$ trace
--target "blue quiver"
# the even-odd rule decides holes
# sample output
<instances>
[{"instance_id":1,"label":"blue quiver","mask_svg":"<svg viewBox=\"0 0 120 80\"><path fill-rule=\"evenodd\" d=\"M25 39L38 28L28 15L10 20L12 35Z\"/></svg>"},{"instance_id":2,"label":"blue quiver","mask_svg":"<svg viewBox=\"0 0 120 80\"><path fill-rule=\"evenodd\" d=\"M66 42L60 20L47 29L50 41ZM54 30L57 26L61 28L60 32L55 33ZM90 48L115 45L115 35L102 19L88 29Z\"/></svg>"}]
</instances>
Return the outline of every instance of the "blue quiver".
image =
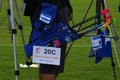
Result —
<instances>
[{"instance_id":1,"label":"blue quiver","mask_svg":"<svg viewBox=\"0 0 120 80\"><path fill-rule=\"evenodd\" d=\"M34 45L39 46L47 46L48 45L53 46L52 43L53 45L53 40L56 39L60 41L62 45L63 44L67 44L67 43L75 40L79 38L79 36L74 30L69 27L71 26L66 25L62 22L61 21L57 23L52 23L52 25L50 25L50 29L46 31L43 31L41 32L36 29L33 29L32 34L31 32L30 43L25 46L25 49L27 56L30 56L28 57L32 56L33 48ZM48 26L44 26L44 28L46 27Z\"/></svg>"}]
</instances>

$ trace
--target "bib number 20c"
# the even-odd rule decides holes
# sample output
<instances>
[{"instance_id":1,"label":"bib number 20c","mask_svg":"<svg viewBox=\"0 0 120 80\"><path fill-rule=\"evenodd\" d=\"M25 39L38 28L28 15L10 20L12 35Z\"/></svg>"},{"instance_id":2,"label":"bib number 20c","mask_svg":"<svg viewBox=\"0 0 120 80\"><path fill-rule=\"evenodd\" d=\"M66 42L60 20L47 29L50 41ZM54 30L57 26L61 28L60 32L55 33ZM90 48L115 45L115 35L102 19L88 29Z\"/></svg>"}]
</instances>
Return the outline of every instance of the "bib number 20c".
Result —
<instances>
[{"instance_id":1,"label":"bib number 20c","mask_svg":"<svg viewBox=\"0 0 120 80\"><path fill-rule=\"evenodd\" d=\"M56 54L56 50L52 49L44 49L44 54L55 55Z\"/></svg>"}]
</instances>

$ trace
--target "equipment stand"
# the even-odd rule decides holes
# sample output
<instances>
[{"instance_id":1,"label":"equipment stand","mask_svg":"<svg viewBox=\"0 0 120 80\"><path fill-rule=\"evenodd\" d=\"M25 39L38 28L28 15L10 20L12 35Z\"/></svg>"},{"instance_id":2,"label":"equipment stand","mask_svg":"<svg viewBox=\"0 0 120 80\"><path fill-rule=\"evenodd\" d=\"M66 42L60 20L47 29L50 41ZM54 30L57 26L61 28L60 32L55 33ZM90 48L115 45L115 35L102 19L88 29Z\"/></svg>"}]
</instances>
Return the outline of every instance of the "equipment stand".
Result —
<instances>
[{"instance_id":1,"label":"equipment stand","mask_svg":"<svg viewBox=\"0 0 120 80\"><path fill-rule=\"evenodd\" d=\"M103 10L108 10L108 7L107 7L106 0L98 0L96 1L96 14L97 14L97 20L96 21L97 21L97 25L100 25L101 24L101 10L103 9ZM117 51L120 54L120 47L119 47L118 37L117 37L113 24L110 24L110 26L108 28L106 28L106 31L108 31L108 34L110 32L110 35L113 37L114 42L112 41L113 45L116 45L116 46L114 46L114 48L117 47ZM117 80L117 78L116 79L115 64L113 59L113 54L111 58L111 65L113 69L113 73L114 73L114 80ZM110 12L107 13L106 15L104 15L104 17L109 16L111 17ZM99 32L97 34L101 34L101 31L100 30L96 31ZM101 7L101 6L103 6ZM101 9L101 8L103 8ZM116 49L115 49L116 50ZM119 61L118 62L119 62Z\"/></svg>"},{"instance_id":2,"label":"equipment stand","mask_svg":"<svg viewBox=\"0 0 120 80\"><path fill-rule=\"evenodd\" d=\"M90 3L90 4L87 9L83 18L82 22L79 23L73 26L72 25L72 29L77 28L75 27L79 26L78 30L76 31L81 33L78 33L82 36L89 36L101 35L101 29L98 29L99 25L101 25L101 22L105 21L103 22L107 23L107 21L111 23L106 25L108 26L109 24L109 27L105 27L106 32L110 35L109 36L105 36L103 37L107 37L112 39L112 43L114 48L115 55L118 63L119 69L120 67L120 61L118 56L117 53L120 54L120 48L118 40L118 37L115 31L114 27L112 23L113 23L111 17L113 16L111 16L107 5L106 0L96 0L96 15L90 18L86 19L85 19L91 6L93 2L93 0L91 0ZM111 65L113 69L114 76L114 80L117 80L116 75L115 68L115 64L113 58L113 54L111 57ZM81 25L91 20L92 20L95 19L95 23L93 23L90 25L86 27L82 28L81 29ZM88 28L92 26L94 26L94 25L96 26L92 29L82 32L82 31L87 29ZM90 34L87 34L93 31L95 31L96 29L97 31L96 33L91 35L92 34L88 35ZM102 12L102 11L105 11L103 15ZM105 18L103 19L102 20L102 16ZM70 45L70 49L71 47L73 45ZM105 19L106 18L107 16L107 19Z\"/></svg>"},{"instance_id":3,"label":"equipment stand","mask_svg":"<svg viewBox=\"0 0 120 80\"><path fill-rule=\"evenodd\" d=\"M12 34L12 38L13 44L14 56L14 60L15 74L15 80L18 80L19 72L17 65L17 61L16 50L16 36L17 30L15 29L14 22L14 15L13 4L13 0L8 0L9 8L11 9L8 9L8 13L10 20L11 25L10 23L12 30L11 28Z\"/></svg>"},{"instance_id":4,"label":"equipment stand","mask_svg":"<svg viewBox=\"0 0 120 80\"><path fill-rule=\"evenodd\" d=\"M11 31L12 35L13 46L14 56L14 60L15 74L15 80L18 80L19 73L20 73L18 69L17 59L16 50L16 38L17 30L15 29L15 25L14 27L15 21L17 23L19 30L20 28L23 43L23 46L25 46L25 44L24 35L22 30L23 28L21 24L20 15L18 9L17 3L16 0L8 0L8 8L7 13L8 15L9 29ZM16 10L18 18L18 22L15 18L14 20L14 14L13 5L15 5ZM28 64L28 70L30 78L30 80L32 80L32 78L29 66ZM26 55L26 63L29 64L28 58Z\"/></svg>"}]
</instances>

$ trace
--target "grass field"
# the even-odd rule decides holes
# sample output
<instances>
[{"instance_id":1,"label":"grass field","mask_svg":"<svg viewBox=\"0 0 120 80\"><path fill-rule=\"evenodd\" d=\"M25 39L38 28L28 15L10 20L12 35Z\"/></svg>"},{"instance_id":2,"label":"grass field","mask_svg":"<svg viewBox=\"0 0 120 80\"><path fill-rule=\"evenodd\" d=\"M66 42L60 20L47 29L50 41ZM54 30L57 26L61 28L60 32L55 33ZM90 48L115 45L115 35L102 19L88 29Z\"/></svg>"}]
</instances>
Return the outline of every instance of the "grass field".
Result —
<instances>
[{"instance_id":1,"label":"grass field","mask_svg":"<svg viewBox=\"0 0 120 80\"><path fill-rule=\"evenodd\" d=\"M74 42L73 46L68 55L66 59L65 68L65 69L64 73L60 74L57 79L58 80L114 80L113 69L112 71L111 63L111 59L109 58L104 58L99 64L95 64L95 59L93 58L89 58L89 55L91 46L91 42L90 37L84 37ZM8 21L6 17L7 5L7 0L4 0L3 2L3 6L0 13L0 80L15 80L14 67L14 61L13 46L11 38L11 34L9 34L8 25ZM20 63L25 64L26 60L24 50L22 43L22 40L20 31L16 25L15 23L15 25L17 30L16 39L16 48L18 68L20 72L19 79L20 80L29 80L28 69L24 68L20 68L19 65ZM73 7L74 15L73 14L75 23L77 23L81 21L83 17L89 3L89 0L71 0L71 3ZM110 9L111 9L111 14L113 14L116 19L116 23L114 23L115 29L117 33L118 37L120 37L120 14L118 11L119 0L106 0ZM29 22L29 17L27 17L23 16L21 12L20 12L21 16L21 21L23 26L23 30L25 39L25 42L28 43L30 33L31 29L30 20ZM120 80L120 69L118 66L117 62L116 57L113 50L113 56L116 66L115 66L117 78L117 80ZM38 68L30 68L32 75L33 80L37 80L39 79L38 74ZM95 0L94 2L87 17L89 17L95 15ZM19 0L19 1L17 0L19 8L19 12L20 10L21 5L21 1ZM92 22L88 22L90 23L83 25L83 26L87 25ZM17 18L16 13L15 14L15 18ZM5 18L5 19L2 23L2 21ZM69 48L69 43L68 46ZM118 56L120 56L119 54ZM119 58L120 60L120 57Z\"/></svg>"}]
</instances>

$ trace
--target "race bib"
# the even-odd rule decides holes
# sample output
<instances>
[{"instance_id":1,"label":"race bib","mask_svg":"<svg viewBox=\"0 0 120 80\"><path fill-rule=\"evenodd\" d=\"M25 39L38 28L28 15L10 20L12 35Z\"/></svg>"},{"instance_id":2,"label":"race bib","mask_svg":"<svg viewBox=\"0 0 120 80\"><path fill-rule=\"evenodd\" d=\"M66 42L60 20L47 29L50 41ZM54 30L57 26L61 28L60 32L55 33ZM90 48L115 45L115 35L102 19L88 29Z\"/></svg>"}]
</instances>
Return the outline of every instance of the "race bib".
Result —
<instances>
[{"instance_id":1,"label":"race bib","mask_svg":"<svg viewBox=\"0 0 120 80\"><path fill-rule=\"evenodd\" d=\"M38 63L47 64L56 65L60 65L60 60L61 48L49 47L37 46L33 46L33 59L32 59L34 63Z\"/></svg>"}]
</instances>

